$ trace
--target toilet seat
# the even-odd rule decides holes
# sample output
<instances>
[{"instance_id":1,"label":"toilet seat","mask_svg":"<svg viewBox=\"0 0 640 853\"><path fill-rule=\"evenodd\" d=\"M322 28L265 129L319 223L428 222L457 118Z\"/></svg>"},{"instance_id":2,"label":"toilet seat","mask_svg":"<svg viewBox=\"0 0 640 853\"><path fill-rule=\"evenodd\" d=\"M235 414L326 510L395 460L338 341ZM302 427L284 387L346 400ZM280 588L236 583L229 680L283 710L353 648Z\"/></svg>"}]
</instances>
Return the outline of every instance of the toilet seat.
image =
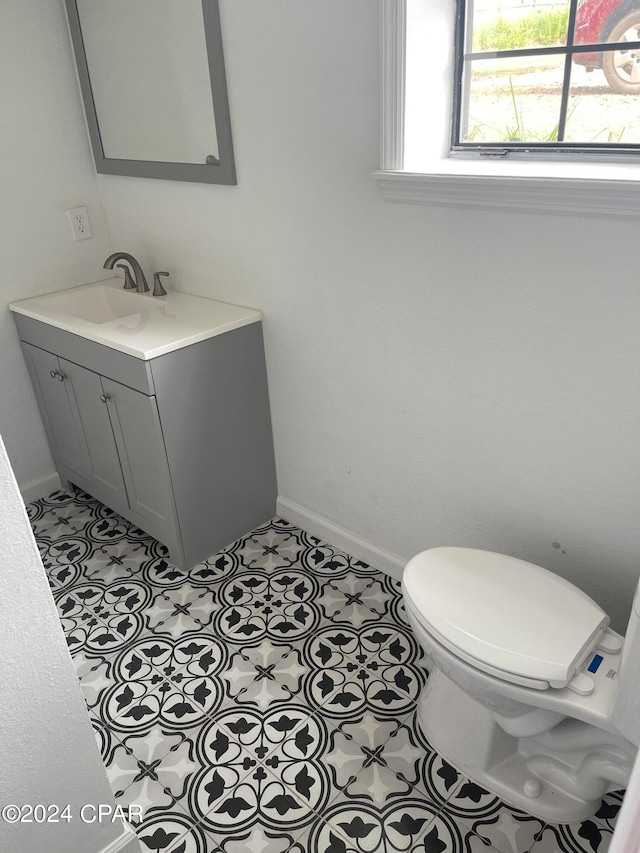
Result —
<instances>
[{"instance_id":1,"label":"toilet seat","mask_svg":"<svg viewBox=\"0 0 640 853\"><path fill-rule=\"evenodd\" d=\"M533 564L497 553L459 547L440 547L420 553L407 564L403 578L405 594L414 617L444 647L473 666L506 681L540 690L569 686L580 691L580 668L589 654L599 643L610 621L601 608L580 590L565 580Z\"/></svg>"}]
</instances>

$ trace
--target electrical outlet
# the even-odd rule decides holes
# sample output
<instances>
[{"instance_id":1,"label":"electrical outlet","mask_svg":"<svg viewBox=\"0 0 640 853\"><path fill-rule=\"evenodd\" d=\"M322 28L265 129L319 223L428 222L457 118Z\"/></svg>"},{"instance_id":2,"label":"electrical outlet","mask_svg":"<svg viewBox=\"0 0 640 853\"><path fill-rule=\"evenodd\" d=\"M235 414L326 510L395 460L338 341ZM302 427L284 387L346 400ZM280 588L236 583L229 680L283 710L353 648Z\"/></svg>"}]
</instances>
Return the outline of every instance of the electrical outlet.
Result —
<instances>
[{"instance_id":1,"label":"electrical outlet","mask_svg":"<svg viewBox=\"0 0 640 853\"><path fill-rule=\"evenodd\" d=\"M89 239L93 237L87 210L85 206L81 206L66 210L67 211L71 226L74 241L79 241Z\"/></svg>"}]
</instances>

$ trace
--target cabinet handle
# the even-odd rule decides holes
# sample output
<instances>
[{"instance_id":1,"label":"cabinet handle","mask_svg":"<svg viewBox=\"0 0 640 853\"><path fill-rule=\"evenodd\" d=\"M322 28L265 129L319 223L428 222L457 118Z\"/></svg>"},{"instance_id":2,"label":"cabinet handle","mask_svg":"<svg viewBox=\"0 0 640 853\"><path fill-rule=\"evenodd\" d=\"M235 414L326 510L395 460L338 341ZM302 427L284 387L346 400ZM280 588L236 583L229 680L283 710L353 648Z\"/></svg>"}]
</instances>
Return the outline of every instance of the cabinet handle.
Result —
<instances>
[{"instance_id":1,"label":"cabinet handle","mask_svg":"<svg viewBox=\"0 0 640 853\"><path fill-rule=\"evenodd\" d=\"M56 378L60 381L62 382L66 378L61 372L53 370L51 370L50 373L51 378Z\"/></svg>"},{"instance_id":2,"label":"cabinet handle","mask_svg":"<svg viewBox=\"0 0 640 853\"><path fill-rule=\"evenodd\" d=\"M107 394L101 394L100 396L100 400L104 403L108 402L106 401L112 398Z\"/></svg>"},{"instance_id":3,"label":"cabinet handle","mask_svg":"<svg viewBox=\"0 0 640 853\"><path fill-rule=\"evenodd\" d=\"M57 377L58 373L57 371L53 370L51 370L50 373L51 378L55 379Z\"/></svg>"}]
</instances>

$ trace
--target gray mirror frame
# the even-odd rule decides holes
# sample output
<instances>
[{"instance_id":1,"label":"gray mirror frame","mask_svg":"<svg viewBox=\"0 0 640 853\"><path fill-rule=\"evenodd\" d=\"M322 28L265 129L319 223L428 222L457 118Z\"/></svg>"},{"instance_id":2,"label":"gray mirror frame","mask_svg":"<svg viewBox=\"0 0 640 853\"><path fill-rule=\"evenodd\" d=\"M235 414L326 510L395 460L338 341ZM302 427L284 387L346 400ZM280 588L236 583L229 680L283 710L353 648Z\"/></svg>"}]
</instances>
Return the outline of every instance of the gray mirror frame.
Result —
<instances>
[{"instance_id":1,"label":"gray mirror frame","mask_svg":"<svg viewBox=\"0 0 640 853\"><path fill-rule=\"evenodd\" d=\"M103 174L232 185L237 184L234 160L218 0L201 0L209 65L211 88L215 114L219 159L213 157L206 164L118 159L106 157L103 148L96 109L93 97L76 0L65 0L68 20L90 139L97 172Z\"/></svg>"}]
</instances>

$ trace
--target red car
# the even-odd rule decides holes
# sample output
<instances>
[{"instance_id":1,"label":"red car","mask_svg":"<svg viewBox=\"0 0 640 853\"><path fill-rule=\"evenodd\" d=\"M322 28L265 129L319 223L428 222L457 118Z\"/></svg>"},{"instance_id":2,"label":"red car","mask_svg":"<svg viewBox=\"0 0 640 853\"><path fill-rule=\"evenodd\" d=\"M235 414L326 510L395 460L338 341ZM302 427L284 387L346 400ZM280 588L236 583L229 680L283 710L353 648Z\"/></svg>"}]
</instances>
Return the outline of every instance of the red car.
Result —
<instances>
[{"instance_id":1,"label":"red car","mask_svg":"<svg viewBox=\"0 0 640 853\"><path fill-rule=\"evenodd\" d=\"M577 45L586 44L640 41L640 0L584 0L578 6L574 41ZM590 70L602 68L610 87L616 92L624 94L640 94L640 46L626 50L608 51L594 53L574 54L574 62L585 66Z\"/></svg>"}]
</instances>

